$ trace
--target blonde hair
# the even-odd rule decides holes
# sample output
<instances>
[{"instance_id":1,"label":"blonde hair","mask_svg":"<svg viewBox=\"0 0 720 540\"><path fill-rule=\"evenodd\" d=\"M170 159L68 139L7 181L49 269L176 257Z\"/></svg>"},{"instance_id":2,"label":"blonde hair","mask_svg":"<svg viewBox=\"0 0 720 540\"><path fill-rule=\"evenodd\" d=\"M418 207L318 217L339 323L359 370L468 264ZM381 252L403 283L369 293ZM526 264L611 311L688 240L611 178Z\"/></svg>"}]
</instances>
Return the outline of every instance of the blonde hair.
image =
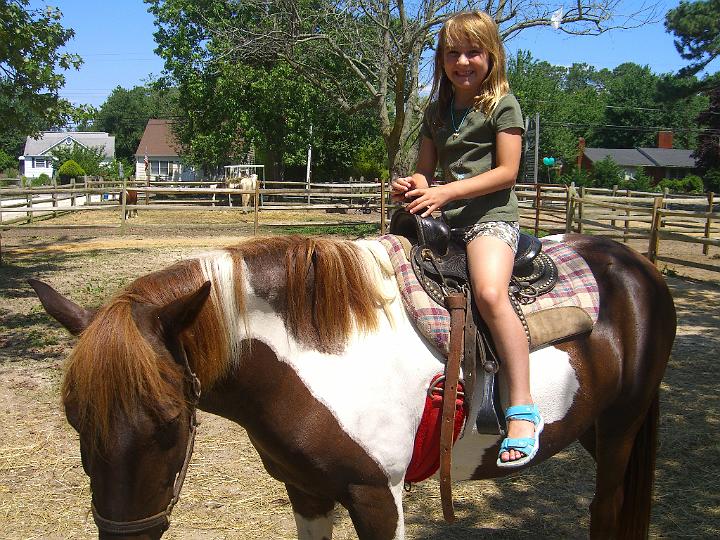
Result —
<instances>
[{"instance_id":1,"label":"blonde hair","mask_svg":"<svg viewBox=\"0 0 720 540\"><path fill-rule=\"evenodd\" d=\"M509 92L509 84L507 79L505 53L497 24L487 13L480 11L469 11L455 14L446 21L440 31L435 57L433 84L430 99L438 103L435 113L438 122L449 106L454 92L452 85L444 70L444 54L446 49L464 41L477 46L488 53L489 71L480 88L480 92L475 98L474 108L480 110L487 115L491 115L501 98Z\"/></svg>"}]
</instances>

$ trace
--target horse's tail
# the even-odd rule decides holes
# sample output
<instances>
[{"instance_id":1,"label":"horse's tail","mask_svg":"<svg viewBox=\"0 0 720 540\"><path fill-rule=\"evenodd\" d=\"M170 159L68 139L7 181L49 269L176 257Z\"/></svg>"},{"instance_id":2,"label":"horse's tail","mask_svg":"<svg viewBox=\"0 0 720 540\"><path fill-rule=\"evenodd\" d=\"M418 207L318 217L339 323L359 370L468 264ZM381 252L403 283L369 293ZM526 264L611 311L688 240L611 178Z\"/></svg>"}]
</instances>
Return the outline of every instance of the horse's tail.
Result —
<instances>
[{"instance_id":1,"label":"horse's tail","mask_svg":"<svg viewBox=\"0 0 720 540\"><path fill-rule=\"evenodd\" d=\"M659 417L659 397L656 393L635 439L625 474L624 485L624 500L619 519L618 528L618 538L627 539L647 538L649 533L649 527L656 458L658 421Z\"/></svg>"}]
</instances>

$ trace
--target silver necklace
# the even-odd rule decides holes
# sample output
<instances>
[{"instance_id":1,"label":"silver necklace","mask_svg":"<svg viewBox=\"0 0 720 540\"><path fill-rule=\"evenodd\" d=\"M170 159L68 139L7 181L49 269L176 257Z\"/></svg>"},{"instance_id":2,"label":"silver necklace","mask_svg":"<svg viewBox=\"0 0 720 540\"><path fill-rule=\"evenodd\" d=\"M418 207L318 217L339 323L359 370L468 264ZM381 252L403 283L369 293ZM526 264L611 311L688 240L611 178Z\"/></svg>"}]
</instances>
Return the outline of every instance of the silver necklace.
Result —
<instances>
[{"instance_id":1,"label":"silver necklace","mask_svg":"<svg viewBox=\"0 0 720 540\"><path fill-rule=\"evenodd\" d=\"M457 126L455 122L454 107L454 94L451 100L451 105L450 109L452 126L454 132L452 136L455 140L459 135L459 131L468 115L472 109L472 107L467 108L463 116Z\"/></svg>"}]
</instances>

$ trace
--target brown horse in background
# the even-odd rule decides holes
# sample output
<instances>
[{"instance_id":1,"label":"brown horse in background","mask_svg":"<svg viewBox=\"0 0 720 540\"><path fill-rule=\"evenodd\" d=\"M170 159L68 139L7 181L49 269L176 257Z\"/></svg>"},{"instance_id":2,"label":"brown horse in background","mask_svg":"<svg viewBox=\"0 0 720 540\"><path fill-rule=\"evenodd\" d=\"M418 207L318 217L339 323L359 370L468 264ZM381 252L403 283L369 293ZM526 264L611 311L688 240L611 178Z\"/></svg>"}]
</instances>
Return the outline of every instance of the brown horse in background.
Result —
<instances>
[{"instance_id":1,"label":"brown horse in background","mask_svg":"<svg viewBox=\"0 0 720 540\"><path fill-rule=\"evenodd\" d=\"M346 507L360 539L384 540L404 538L402 496L405 477L430 378L443 370L443 360L410 322L400 299L387 253L379 242L279 236L257 239L181 262L136 280L97 311L81 308L40 281L30 281L48 313L80 338L68 362L62 392L67 419L79 433L83 466L90 479L92 510L101 538L159 538L169 525L169 514L178 497L193 447L196 407L238 422L246 429L268 472L286 485L301 539L331 539L335 504ZM673 302L662 276L646 259L623 245L602 238L573 235L563 239L587 261L596 278L600 295L599 319L590 335L531 353L531 391L546 423L539 452L530 465L543 461L578 439L597 462L596 489L591 506L591 538L642 538L648 535L656 445L659 387L672 346L677 322ZM453 479L494 478L510 472L495 465L501 437L470 432L459 439L453 450Z\"/></svg>"},{"instance_id":2,"label":"brown horse in background","mask_svg":"<svg viewBox=\"0 0 720 540\"><path fill-rule=\"evenodd\" d=\"M136 206L138 202L138 191L131 189L125 189L125 203L126 205L124 217L127 219L134 216L136 217L138 214L137 208L128 208L128 206Z\"/></svg>"}]
</instances>

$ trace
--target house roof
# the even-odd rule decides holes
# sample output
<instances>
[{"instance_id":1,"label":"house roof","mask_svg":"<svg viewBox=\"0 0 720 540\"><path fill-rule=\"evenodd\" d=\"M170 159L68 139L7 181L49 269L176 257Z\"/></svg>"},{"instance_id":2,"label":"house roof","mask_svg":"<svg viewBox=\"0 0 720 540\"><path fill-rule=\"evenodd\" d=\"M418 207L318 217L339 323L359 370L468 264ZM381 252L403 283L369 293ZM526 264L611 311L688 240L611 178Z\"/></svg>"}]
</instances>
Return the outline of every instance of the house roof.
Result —
<instances>
[{"instance_id":1,"label":"house roof","mask_svg":"<svg viewBox=\"0 0 720 540\"><path fill-rule=\"evenodd\" d=\"M73 142L85 147L101 147L106 158L112 159L115 155L115 137L105 132L42 132L37 138L27 137L23 155L28 156L40 156L49 154L53 148L62 144L72 144Z\"/></svg>"},{"instance_id":2,"label":"house roof","mask_svg":"<svg viewBox=\"0 0 720 540\"><path fill-rule=\"evenodd\" d=\"M159 156L170 157L179 156L177 143L171 129L172 121L163 119L149 119L135 155L138 156Z\"/></svg>"},{"instance_id":3,"label":"house roof","mask_svg":"<svg viewBox=\"0 0 720 540\"><path fill-rule=\"evenodd\" d=\"M695 160L692 156L693 150L689 149L648 148L638 148L638 150L659 166L664 167L695 168Z\"/></svg>"},{"instance_id":4,"label":"house roof","mask_svg":"<svg viewBox=\"0 0 720 540\"><path fill-rule=\"evenodd\" d=\"M649 166L651 167L657 165L643 154L636 149L617 149L595 148L585 148L585 156L593 162L597 162L609 157L617 164L621 166L645 167Z\"/></svg>"},{"instance_id":5,"label":"house roof","mask_svg":"<svg viewBox=\"0 0 720 540\"><path fill-rule=\"evenodd\" d=\"M585 156L594 163L609 157L617 164L621 166L664 167L691 168L695 168L695 161L692 156L693 150L689 149L647 148L617 149L595 148L585 148Z\"/></svg>"}]
</instances>

